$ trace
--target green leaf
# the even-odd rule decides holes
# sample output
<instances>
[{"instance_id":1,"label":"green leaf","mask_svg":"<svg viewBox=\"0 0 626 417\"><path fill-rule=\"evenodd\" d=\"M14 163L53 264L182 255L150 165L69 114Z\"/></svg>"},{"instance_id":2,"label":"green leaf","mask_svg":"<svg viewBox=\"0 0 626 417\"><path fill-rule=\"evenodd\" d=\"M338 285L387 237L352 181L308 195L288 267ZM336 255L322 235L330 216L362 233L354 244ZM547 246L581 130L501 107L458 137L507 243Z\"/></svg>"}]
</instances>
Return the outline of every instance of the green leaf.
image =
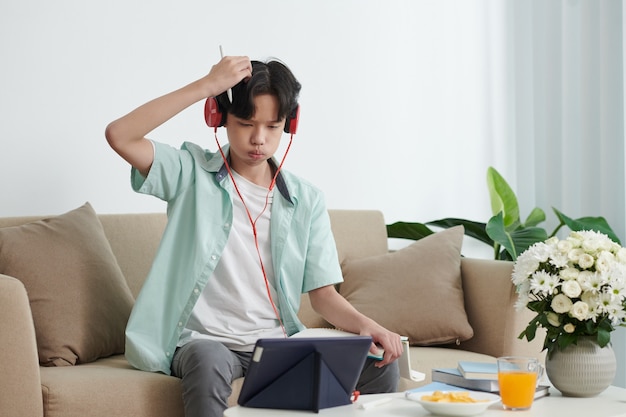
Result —
<instances>
[{"instance_id":1,"label":"green leaf","mask_svg":"<svg viewBox=\"0 0 626 417\"><path fill-rule=\"evenodd\" d=\"M578 338L577 334L571 333L562 333L558 339L557 340L558 345L561 350L562 350L569 345L576 342Z\"/></svg>"},{"instance_id":2,"label":"green leaf","mask_svg":"<svg viewBox=\"0 0 626 417\"><path fill-rule=\"evenodd\" d=\"M553 210L561 222L569 227L572 231L591 230L605 234L613 241L621 245L620 240L610 226L604 217L584 217L576 219L572 219L553 207Z\"/></svg>"},{"instance_id":3,"label":"green leaf","mask_svg":"<svg viewBox=\"0 0 626 417\"><path fill-rule=\"evenodd\" d=\"M505 227L503 221L502 213L498 213L497 215L491 218L487 224L486 231L489 236L496 242L505 248L511 258L514 262L520 254L533 244L547 239L547 234L545 230L537 227L523 228L518 229L512 232L508 232Z\"/></svg>"},{"instance_id":4,"label":"green leaf","mask_svg":"<svg viewBox=\"0 0 626 417\"><path fill-rule=\"evenodd\" d=\"M519 222L519 205L515 194L503 177L493 167L489 167L487 173L487 182L493 216L501 212L503 213L503 221L505 226L508 227L516 222Z\"/></svg>"},{"instance_id":5,"label":"green leaf","mask_svg":"<svg viewBox=\"0 0 626 417\"><path fill-rule=\"evenodd\" d=\"M421 223L401 222L397 222L386 226L387 232L389 238L400 238L407 239L418 240L429 235L435 233L425 225Z\"/></svg>"},{"instance_id":6,"label":"green leaf","mask_svg":"<svg viewBox=\"0 0 626 417\"><path fill-rule=\"evenodd\" d=\"M544 211L542 209L538 208L534 208L529 215L524 223L525 228L526 227L533 227L546 220L546 216Z\"/></svg>"},{"instance_id":7,"label":"green leaf","mask_svg":"<svg viewBox=\"0 0 626 417\"><path fill-rule=\"evenodd\" d=\"M603 347L607 346L610 342L610 332L606 330L602 329L598 329L597 336L597 340L599 347Z\"/></svg>"},{"instance_id":8,"label":"green leaf","mask_svg":"<svg viewBox=\"0 0 626 417\"><path fill-rule=\"evenodd\" d=\"M460 225L464 226L465 231L465 235L472 237L482 242L492 246L494 242L486 233L486 224L478 222L455 218L446 218L438 220L432 221L425 223L428 225L444 228L449 228Z\"/></svg>"}]
</instances>

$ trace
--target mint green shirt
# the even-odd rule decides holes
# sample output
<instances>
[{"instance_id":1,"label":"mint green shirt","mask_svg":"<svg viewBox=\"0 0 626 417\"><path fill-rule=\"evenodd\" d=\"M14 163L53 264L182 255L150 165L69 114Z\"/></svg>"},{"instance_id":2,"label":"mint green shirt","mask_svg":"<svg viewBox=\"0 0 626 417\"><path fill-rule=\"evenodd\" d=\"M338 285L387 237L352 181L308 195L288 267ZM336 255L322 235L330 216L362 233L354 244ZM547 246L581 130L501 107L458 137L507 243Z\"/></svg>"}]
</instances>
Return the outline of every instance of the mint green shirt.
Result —
<instances>
[{"instance_id":1,"label":"mint green shirt","mask_svg":"<svg viewBox=\"0 0 626 417\"><path fill-rule=\"evenodd\" d=\"M232 198L238 198L219 152L212 153L186 141L179 150L168 145L155 142L155 159L146 178L133 169L131 173L131 184L135 191L155 196L167 202L168 222L151 269L132 310L126 329L126 357L130 364L139 369L170 374L170 364L181 334L196 302L219 261L232 225ZM290 335L305 328L297 317L301 294L320 287L341 282L342 278L335 244L323 195L316 187L282 170L277 179L277 191L272 204L270 226L272 260L276 278L278 297L275 301L286 331ZM224 146L224 152L228 156L228 146Z\"/></svg>"}]
</instances>

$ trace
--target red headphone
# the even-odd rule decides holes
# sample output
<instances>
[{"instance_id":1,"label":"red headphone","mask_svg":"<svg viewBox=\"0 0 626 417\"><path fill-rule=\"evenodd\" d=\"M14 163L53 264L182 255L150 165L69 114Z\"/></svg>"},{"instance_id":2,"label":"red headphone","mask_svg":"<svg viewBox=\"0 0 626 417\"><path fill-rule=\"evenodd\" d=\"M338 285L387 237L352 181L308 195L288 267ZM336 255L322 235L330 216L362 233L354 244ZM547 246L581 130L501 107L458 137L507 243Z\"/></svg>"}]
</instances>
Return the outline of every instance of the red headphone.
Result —
<instances>
[{"instance_id":1,"label":"red headphone","mask_svg":"<svg viewBox=\"0 0 626 417\"><path fill-rule=\"evenodd\" d=\"M208 126L211 127L216 128L224 125L226 114L222 111L216 97L208 97L205 103L205 120ZM285 133L295 134L297 130L299 115L300 111L300 107L298 104L286 118L284 129Z\"/></svg>"}]
</instances>

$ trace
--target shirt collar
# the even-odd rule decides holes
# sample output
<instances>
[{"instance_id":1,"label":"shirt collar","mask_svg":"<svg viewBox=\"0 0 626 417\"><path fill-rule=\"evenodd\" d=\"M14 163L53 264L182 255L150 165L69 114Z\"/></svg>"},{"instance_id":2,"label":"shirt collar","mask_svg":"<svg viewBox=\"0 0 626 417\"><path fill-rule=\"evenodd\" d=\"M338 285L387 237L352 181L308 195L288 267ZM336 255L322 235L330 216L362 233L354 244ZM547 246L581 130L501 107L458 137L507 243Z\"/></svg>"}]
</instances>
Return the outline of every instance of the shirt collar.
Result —
<instances>
[{"instance_id":1,"label":"shirt collar","mask_svg":"<svg viewBox=\"0 0 626 417\"><path fill-rule=\"evenodd\" d=\"M209 154L205 164L202 164L204 169L210 172L215 172L216 179L219 183L226 177L228 176L228 171L226 165L223 160L221 153L218 151L209 156ZM285 179L281 172L279 172L276 178L276 187L284 198L288 201L293 204ZM224 145L222 148L228 162L230 162L229 145ZM277 164L276 159L273 157L268 160L268 163L272 166L273 170L277 170Z\"/></svg>"}]
</instances>

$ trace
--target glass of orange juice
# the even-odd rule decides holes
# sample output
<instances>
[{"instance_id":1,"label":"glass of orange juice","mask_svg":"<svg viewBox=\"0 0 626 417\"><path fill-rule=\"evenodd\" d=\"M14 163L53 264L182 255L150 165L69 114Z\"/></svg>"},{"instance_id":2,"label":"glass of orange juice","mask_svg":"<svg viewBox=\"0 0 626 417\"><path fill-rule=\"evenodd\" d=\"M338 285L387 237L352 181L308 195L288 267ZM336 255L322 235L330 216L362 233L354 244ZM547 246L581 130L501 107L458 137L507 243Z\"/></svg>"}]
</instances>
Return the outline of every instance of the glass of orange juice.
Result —
<instances>
[{"instance_id":1,"label":"glass of orange juice","mask_svg":"<svg viewBox=\"0 0 626 417\"><path fill-rule=\"evenodd\" d=\"M543 367L536 358L526 357L512 357L497 357L498 371L498 380L501 400L504 408L510 410L527 410L532 406L537 384L543 373Z\"/></svg>"}]
</instances>

